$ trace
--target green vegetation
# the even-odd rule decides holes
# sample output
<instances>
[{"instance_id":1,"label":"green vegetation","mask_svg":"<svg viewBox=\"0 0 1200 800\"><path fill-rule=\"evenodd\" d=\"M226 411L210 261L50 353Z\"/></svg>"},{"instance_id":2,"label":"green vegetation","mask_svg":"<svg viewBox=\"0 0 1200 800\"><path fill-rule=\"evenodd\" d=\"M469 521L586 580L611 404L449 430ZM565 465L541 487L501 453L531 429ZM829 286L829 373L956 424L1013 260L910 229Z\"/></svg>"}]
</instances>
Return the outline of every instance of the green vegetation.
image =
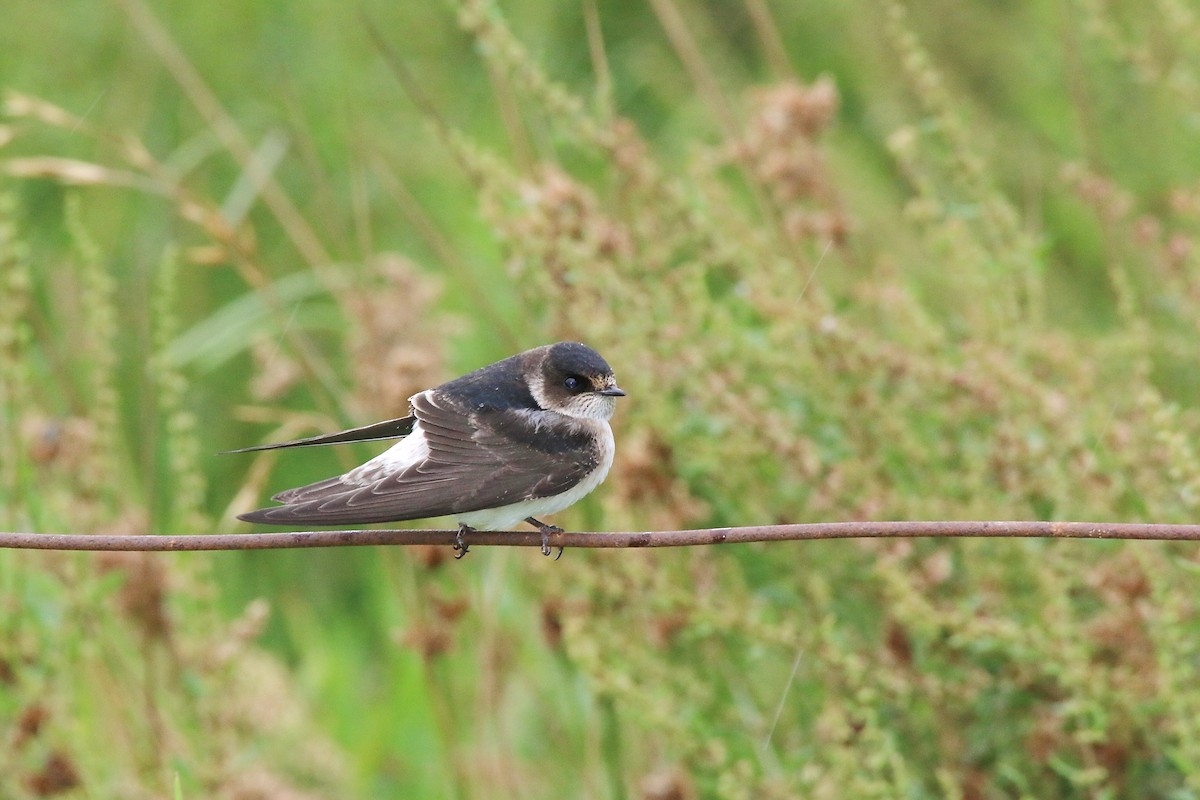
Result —
<instances>
[{"instance_id":1,"label":"green vegetation","mask_svg":"<svg viewBox=\"0 0 1200 800\"><path fill-rule=\"evenodd\" d=\"M772 3L550 3L465 0L460 5L287 3L177 4L9 1L0 42L0 526L9 531L142 533L224 531L268 493L355 463L371 448L216 458L218 450L395 416L414 391L525 347L567 337L590 342L610 360L629 395L617 414L618 461L606 486L557 521L575 528L619 529L838 519L1033 518L1196 522L1200 508L1200 330L1200 13L1186 3ZM444 548L149 556L0 552L0 796L7 798L843 798L1192 798L1200 796L1200 562L1192 545L984 540L802 543L653 552L569 552L556 563L530 552L479 547L458 564Z\"/></svg>"}]
</instances>

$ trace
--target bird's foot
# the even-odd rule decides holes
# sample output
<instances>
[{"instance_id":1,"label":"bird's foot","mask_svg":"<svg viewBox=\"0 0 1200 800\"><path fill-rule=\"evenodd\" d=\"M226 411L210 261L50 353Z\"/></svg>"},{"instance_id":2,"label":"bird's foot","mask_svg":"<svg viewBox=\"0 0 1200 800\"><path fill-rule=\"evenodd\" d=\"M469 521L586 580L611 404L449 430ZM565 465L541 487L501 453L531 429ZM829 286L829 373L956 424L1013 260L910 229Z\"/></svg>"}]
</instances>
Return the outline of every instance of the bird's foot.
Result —
<instances>
[{"instance_id":1,"label":"bird's foot","mask_svg":"<svg viewBox=\"0 0 1200 800\"><path fill-rule=\"evenodd\" d=\"M453 548L456 553L454 559L460 559L468 553L468 546L463 537L466 532L474 532L474 529L469 526L460 523L454 541Z\"/></svg>"},{"instance_id":2,"label":"bird's foot","mask_svg":"<svg viewBox=\"0 0 1200 800\"><path fill-rule=\"evenodd\" d=\"M544 556L549 556L551 551L551 547L549 543L549 538L551 534L560 534L565 531L560 527L543 523L532 517L528 517L525 521L533 526L538 528L542 535L541 547L541 551ZM560 546L554 560L560 559L564 549Z\"/></svg>"}]
</instances>

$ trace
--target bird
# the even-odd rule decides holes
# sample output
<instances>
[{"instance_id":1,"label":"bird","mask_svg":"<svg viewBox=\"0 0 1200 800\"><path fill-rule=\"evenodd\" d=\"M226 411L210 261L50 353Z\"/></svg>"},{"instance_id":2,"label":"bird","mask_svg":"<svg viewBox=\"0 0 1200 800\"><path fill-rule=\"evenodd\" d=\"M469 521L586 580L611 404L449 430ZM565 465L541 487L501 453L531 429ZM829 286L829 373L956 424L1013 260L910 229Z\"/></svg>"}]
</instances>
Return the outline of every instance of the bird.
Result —
<instances>
[{"instance_id":1,"label":"bird","mask_svg":"<svg viewBox=\"0 0 1200 800\"><path fill-rule=\"evenodd\" d=\"M616 449L610 423L618 397L625 396L605 358L587 345L568 341L535 347L409 397L409 415L335 433L229 451L235 453L400 438L398 443L349 472L278 493L271 499L282 504L238 515L246 522L274 525L338 526L453 516L458 526L454 547L458 559L468 551L463 534L474 531L508 530L523 520L542 532L542 554L550 554L549 536L563 530L538 518L564 510L594 490L608 476Z\"/></svg>"}]
</instances>

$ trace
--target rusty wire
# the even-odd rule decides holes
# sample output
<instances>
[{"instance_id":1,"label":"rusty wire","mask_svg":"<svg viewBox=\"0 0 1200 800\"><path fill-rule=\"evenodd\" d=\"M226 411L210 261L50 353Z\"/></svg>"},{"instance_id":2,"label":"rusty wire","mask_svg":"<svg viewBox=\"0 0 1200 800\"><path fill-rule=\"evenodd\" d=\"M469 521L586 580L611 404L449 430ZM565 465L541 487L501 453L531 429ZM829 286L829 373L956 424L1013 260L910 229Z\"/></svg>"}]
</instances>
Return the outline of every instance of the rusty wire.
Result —
<instances>
[{"instance_id":1,"label":"rusty wire","mask_svg":"<svg viewBox=\"0 0 1200 800\"><path fill-rule=\"evenodd\" d=\"M1112 539L1200 541L1200 524L1165 524L1027 521L903 521L875 522L859 521L634 532L567 532L549 535L551 547L578 548L625 548L670 547L756 542L866 538L1001 538ZM0 548L17 549L101 551L217 551L359 546L454 545L456 530L426 530L368 529L268 533L125 535L52 534L0 532ZM467 532L463 539L470 547L483 545L541 547L542 535L535 531Z\"/></svg>"}]
</instances>

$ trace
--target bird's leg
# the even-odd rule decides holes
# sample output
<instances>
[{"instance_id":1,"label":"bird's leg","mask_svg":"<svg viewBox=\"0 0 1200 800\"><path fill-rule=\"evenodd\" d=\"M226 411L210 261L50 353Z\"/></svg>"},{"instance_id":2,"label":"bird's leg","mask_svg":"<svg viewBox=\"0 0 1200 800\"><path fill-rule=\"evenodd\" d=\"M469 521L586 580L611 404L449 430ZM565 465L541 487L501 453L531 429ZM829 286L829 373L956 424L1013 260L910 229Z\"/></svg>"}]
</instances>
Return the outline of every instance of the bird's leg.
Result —
<instances>
[{"instance_id":1,"label":"bird's leg","mask_svg":"<svg viewBox=\"0 0 1200 800\"><path fill-rule=\"evenodd\" d=\"M541 551L544 556L549 556L551 551L549 543L549 536L552 534L559 534L564 532L562 528L557 526L545 524L532 517L528 517L524 520L531 525L538 528L542 535ZM561 556L564 549L560 546L558 549L558 554L554 557L557 561Z\"/></svg>"},{"instance_id":2,"label":"bird's leg","mask_svg":"<svg viewBox=\"0 0 1200 800\"><path fill-rule=\"evenodd\" d=\"M463 538L464 533L471 532L476 530L468 526L459 522L458 530L455 537L453 548L456 552L455 559L461 559L468 551L468 546Z\"/></svg>"}]
</instances>

